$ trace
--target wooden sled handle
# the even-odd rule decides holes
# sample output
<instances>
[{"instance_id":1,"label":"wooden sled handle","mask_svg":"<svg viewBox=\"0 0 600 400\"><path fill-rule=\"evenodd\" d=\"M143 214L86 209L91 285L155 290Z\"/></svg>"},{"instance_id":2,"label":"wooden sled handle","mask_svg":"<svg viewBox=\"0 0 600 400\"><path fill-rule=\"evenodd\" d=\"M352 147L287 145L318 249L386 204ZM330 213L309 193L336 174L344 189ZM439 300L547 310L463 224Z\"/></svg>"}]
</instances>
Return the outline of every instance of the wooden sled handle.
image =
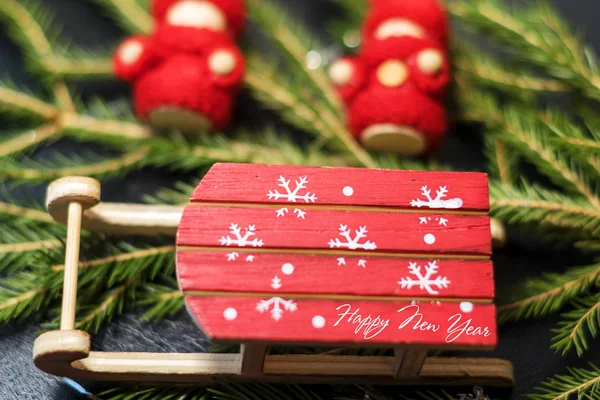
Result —
<instances>
[{"instance_id":1,"label":"wooden sled handle","mask_svg":"<svg viewBox=\"0 0 600 400\"><path fill-rule=\"evenodd\" d=\"M175 235L185 206L131 204L123 203L99 203L100 195L100 183L92 179L84 178L89 180L89 184L98 188L98 205L92 204L83 212L81 224L82 228L101 233L107 233L123 235ZM65 203L51 203L52 199L61 193L81 193L85 193L86 188L76 183L81 178L75 177L68 177L57 180L49 186L47 196L47 209L54 220L66 225L68 208ZM497 219L491 218L491 227L493 248L502 248L505 244L506 238L503 224Z\"/></svg>"}]
</instances>

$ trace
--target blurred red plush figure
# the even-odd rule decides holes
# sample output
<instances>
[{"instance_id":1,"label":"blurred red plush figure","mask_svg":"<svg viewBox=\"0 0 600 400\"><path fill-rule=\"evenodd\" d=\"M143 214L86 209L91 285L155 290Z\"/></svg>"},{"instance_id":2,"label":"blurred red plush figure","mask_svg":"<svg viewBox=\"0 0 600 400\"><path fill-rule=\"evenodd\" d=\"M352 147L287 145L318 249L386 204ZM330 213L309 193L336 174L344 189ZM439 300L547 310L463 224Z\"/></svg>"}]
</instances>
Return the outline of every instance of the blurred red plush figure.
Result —
<instances>
[{"instance_id":1,"label":"blurred red plush figure","mask_svg":"<svg viewBox=\"0 0 600 400\"><path fill-rule=\"evenodd\" d=\"M224 129L229 122L232 108L245 71L245 60L233 41L243 30L245 19L245 8L243 0L154 0L152 11L155 21L154 32L148 36L132 36L126 39L115 52L113 62L116 75L133 85L133 97L137 116L157 128L174 128L184 132L194 132Z\"/></svg>"},{"instance_id":2,"label":"blurred red plush figure","mask_svg":"<svg viewBox=\"0 0 600 400\"><path fill-rule=\"evenodd\" d=\"M393 37L412 37L424 39L428 38L437 41L445 47L448 43L449 33L449 25L446 11L437 0L370 0L371 6L363 26L363 38L387 39Z\"/></svg>"},{"instance_id":3,"label":"blurred red plush figure","mask_svg":"<svg viewBox=\"0 0 600 400\"><path fill-rule=\"evenodd\" d=\"M363 43L360 54L353 58L344 57L333 64L330 70L330 78L347 106L347 121L349 129L358 140L369 149L396 152L403 155L419 155L434 149L439 145L447 129L447 115L444 105L445 92L450 80L450 68L447 55L448 25L444 11L435 0L371 0L372 8L363 26Z\"/></svg>"}]
</instances>

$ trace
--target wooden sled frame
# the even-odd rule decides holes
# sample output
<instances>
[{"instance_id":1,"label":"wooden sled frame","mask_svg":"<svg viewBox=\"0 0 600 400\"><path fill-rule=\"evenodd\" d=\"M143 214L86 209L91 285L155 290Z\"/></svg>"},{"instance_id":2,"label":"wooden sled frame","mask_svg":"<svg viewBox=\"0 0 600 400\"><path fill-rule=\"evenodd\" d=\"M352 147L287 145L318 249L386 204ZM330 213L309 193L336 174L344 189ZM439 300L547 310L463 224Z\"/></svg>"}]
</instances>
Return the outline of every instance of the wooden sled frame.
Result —
<instances>
[{"instance_id":1,"label":"wooden sled frame","mask_svg":"<svg viewBox=\"0 0 600 400\"><path fill-rule=\"evenodd\" d=\"M175 234L184 207L100 203L100 183L94 179L81 177L67 177L53 182L48 189L46 204L48 211L55 220L67 225L67 234L60 330L46 332L38 337L32 350L35 366L49 374L82 380L186 384L205 384L221 380L344 384L351 380L353 384L409 385L473 385L512 386L514 382L512 364L502 359L483 358L427 357L427 349L394 349L394 356L300 355L267 355L268 344L241 345L241 352L237 354L187 353L148 353L98 352L90 350L91 337L88 333L75 329L76 303L81 228L109 233L154 235L159 234ZM496 247L504 242L503 226L492 219L492 236Z\"/></svg>"}]
</instances>

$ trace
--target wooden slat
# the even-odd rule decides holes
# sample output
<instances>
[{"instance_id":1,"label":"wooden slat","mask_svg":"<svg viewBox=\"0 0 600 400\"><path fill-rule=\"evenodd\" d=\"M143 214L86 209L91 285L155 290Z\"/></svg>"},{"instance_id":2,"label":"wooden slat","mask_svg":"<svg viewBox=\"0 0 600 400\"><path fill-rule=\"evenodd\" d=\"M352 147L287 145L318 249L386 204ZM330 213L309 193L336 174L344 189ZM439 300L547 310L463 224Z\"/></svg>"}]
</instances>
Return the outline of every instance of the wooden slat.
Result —
<instances>
[{"instance_id":1,"label":"wooden slat","mask_svg":"<svg viewBox=\"0 0 600 400\"><path fill-rule=\"evenodd\" d=\"M427 210L428 206L415 207L410 204L414 200L425 200L421 189L426 186L431 192L430 196L435 199L437 190L444 188L448 191L441 200L460 199L462 204L458 209L462 211L472 211L487 212L489 208L488 181L487 175L482 173L406 171L371 169L281 166L239 164L215 164L196 189L191 198L192 202L279 203L285 204L350 205L383 206ZM303 196L310 192L308 197L297 198L295 203L290 203L287 198L277 196L276 192L288 194L281 180L288 181L292 193L296 188L296 182L305 177L306 182L296 194ZM449 206L456 210L457 200L444 203L437 203L436 207Z\"/></svg>"},{"instance_id":2,"label":"wooden slat","mask_svg":"<svg viewBox=\"0 0 600 400\"><path fill-rule=\"evenodd\" d=\"M359 301L348 303L324 300L306 300L290 301L284 298L259 299L246 297L188 297L186 301L189 309L211 340L218 343L243 343L296 344L380 346L386 345L428 348L469 348L486 349L494 347L497 339L494 306L468 303L447 303L425 302L419 303L397 302ZM273 312L276 307L282 312Z\"/></svg>"},{"instance_id":3,"label":"wooden slat","mask_svg":"<svg viewBox=\"0 0 600 400\"><path fill-rule=\"evenodd\" d=\"M258 254L234 252L181 252L177 253L177 270L180 286L183 291L196 291L287 294L373 296L432 297L445 298L486 299L491 300L494 296L493 267L491 261L485 260L424 259L369 257L346 257L300 254ZM419 276L412 272L417 268L422 277L431 269L430 280L438 279L438 283L425 287L415 284Z\"/></svg>"},{"instance_id":4,"label":"wooden slat","mask_svg":"<svg viewBox=\"0 0 600 400\"><path fill-rule=\"evenodd\" d=\"M178 246L211 246L235 248L241 245L235 242L237 236L233 231L236 227L240 230L239 235L248 237L242 246L246 248L268 248L317 249L377 252L409 252L478 255L487 256L491 254L490 218L486 216L443 215L432 214L428 217L423 217L413 214L374 212L365 213L336 210L309 210L304 219L291 215L277 217L276 210L264 208L188 206L185 210L178 231L177 242ZM358 245L351 247L344 243L349 242L343 233L342 229L347 229L347 236ZM365 228L364 236L357 240L357 230ZM255 229L248 234L246 229ZM424 222L421 218L431 218Z\"/></svg>"}]
</instances>

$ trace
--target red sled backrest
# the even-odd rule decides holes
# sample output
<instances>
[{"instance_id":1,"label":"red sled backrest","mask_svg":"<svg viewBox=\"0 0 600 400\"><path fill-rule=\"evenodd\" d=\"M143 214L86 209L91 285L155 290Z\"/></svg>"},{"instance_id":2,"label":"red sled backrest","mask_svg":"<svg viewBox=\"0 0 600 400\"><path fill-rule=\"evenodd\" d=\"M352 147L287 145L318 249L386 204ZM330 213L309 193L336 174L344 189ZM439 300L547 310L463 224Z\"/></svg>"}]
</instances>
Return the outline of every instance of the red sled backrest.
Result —
<instances>
[{"instance_id":1,"label":"red sled backrest","mask_svg":"<svg viewBox=\"0 0 600 400\"><path fill-rule=\"evenodd\" d=\"M487 175L480 173L401 171L368 169L229 164L216 164L197 187L182 217L177 236L177 274L190 312L208 337L216 343L247 343L374 346L383 347L413 346L431 348L494 348L497 339L495 316L491 242Z\"/></svg>"}]
</instances>

